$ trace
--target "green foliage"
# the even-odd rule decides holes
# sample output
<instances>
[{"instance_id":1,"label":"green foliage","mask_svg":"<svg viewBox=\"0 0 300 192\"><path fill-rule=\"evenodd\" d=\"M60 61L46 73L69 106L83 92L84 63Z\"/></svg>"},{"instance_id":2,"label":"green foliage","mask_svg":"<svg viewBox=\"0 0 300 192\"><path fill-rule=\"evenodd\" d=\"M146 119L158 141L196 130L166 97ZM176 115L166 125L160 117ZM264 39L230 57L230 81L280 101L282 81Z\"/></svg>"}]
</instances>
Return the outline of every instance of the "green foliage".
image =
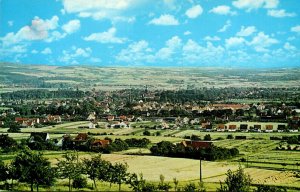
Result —
<instances>
[{"instance_id":1,"label":"green foliage","mask_svg":"<svg viewBox=\"0 0 300 192\"><path fill-rule=\"evenodd\" d=\"M6 181L5 182L9 179L9 169L7 165L6 166L2 160L0 160L0 182L2 181Z\"/></svg>"},{"instance_id":2,"label":"green foliage","mask_svg":"<svg viewBox=\"0 0 300 192\"><path fill-rule=\"evenodd\" d=\"M72 185L73 188L79 189L87 187L87 179L81 176L78 176L74 178Z\"/></svg>"},{"instance_id":3,"label":"green foliage","mask_svg":"<svg viewBox=\"0 0 300 192\"><path fill-rule=\"evenodd\" d=\"M228 169L226 176L227 174L227 178L225 180L225 185L221 184L221 187L216 191L220 192L249 192L250 190L251 181L252 181L249 175L244 173L244 171L241 166L236 172L234 172Z\"/></svg>"},{"instance_id":4,"label":"green foliage","mask_svg":"<svg viewBox=\"0 0 300 192\"><path fill-rule=\"evenodd\" d=\"M134 173L133 174L129 174L126 183L130 185L130 189L131 187L134 192L139 192L143 191L144 186L145 187L146 181L143 177L143 174L138 175Z\"/></svg>"},{"instance_id":5,"label":"green foliage","mask_svg":"<svg viewBox=\"0 0 300 192\"><path fill-rule=\"evenodd\" d=\"M55 169L50 166L50 162L45 158L42 155L42 153L35 153L29 150L24 150L18 154L15 158L12 163L12 165L15 169L15 173L18 177L19 182L25 182L31 185L31 191L33 191L33 185L36 185L38 192L38 189L39 185L43 185L48 186L52 185L55 181Z\"/></svg>"},{"instance_id":6,"label":"green foliage","mask_svg":"<svg viewBox=\"0 0 300 192\"><path fill-rule=\"evenodd\" d=\"M127 164L117 163L116 164L111 166L109 170L110 174L110 177L109 181L113 183L115 183L119 185L119 192L121 189L121 184L126 182L128 178L129 174L127 172L128 166Z\"/></svg>"},{"instance_id":7,"label":"green foliage","mask_svg":"<svg viewBox=\"0 0 300 192\"><path fill-rule=\"evenodd\" d=\"M210 135L211 134L208 134L204 136L204 141L211 141L212 139Z\"/></svg>"},{"instance_id":8,"label":"green foliage","mask_svg":"<svg viewBox=\"0 0 300 192\"><path fill-rule=\"evenodd\" d=\"M147 130L146 129L143 133L144 136L150 136L152 134Z\"/></svg>"},{"instance_id":9,"label":"green foliage","mask_svg":"<svg viewBox=\"0 0 300 192\"><path fill-rule=\"evenodd\" d=\"M97 189L96 180L107 181L109 180L109 169L111 165L111 163L102 159L100 154L99 156L94 156L90 159L84 159L83 162L83 168L85 172L88 176L94 183L95 188Z\"/></svg>"},{"instance_id":10,"label":"green foliage","mask_svg":"<svg viewBox=\"0 0 300 192\"><path fill-rule=\"evenodd\" d=\"M20 125L14 122L12 122L11 124L10 122L9 129L8 128L7 132L14 133L20 133L21 132Z\"/></svg>"},{"instance_id":11,"label":"green foliage","mask_svg":"<svg viewBox=\"0 0 300 192\"><path fill-rule=\"evenodd\" d=\"M63 156L64 159L58 159L58 163L57 165L58 169L58 173L60 177L60 178L69 180L69 191L71 191L71 182L76 178L82 173L82 166L78 159L77 155L74 153L65 153Z\"/></svg>"},{"instance_id":12,"label":"green foliage","mask_svg":"<svg viewBox=\"0 0 300 192\"><path fill-rule=\"evenodd\" d=\"M188 183L190 184L186 184L183 188L184 191L187 192L196 192L197 190L197 188L195 184L193 183Z\"/></svg>"},{"instance_id":13,"label":"green foliage","mask_svg":"<svg viewBox=\"0 0 300 192\"><path fill-rule=\"evenodd\" d=\"M227 139L234 139L233 135L229 134L231 135L227 135Z\"/></svg>"},{"instance_id":14,"label":"green foliage","mask_svg":"<svg viewBox=\"0 0 300 192\"><path fill-rule=\"evenodd\" d=\"M131 138L129 139L125 139L125 141L128 145L130 147L138 147L145 148L152 142L149 139L145 138L139 139L135 138Z\"/></svg>"},{"instance_id":15,"label":"green foliage","mask_svg":"<svg viewBox=\"0 0 300 192\"><path fill-rule=\"evenodd\" d=\"M261 186L257 186L257 189L253 192L287 192L287 189L283 187L270 186L264 185L259 185Z\"/></svg>"},{"instance_id":16,"label":"green foliage","mask_svg":"<svg viewBox=\"0 0 300 192\"><path fill-rule=\"evenodd\" d=\"M4 151L6 152L15 150L17 147L17 142L12 138L7 135L9 134L1 134L0 137L0 148Z\"/></svg>"}]
</instances>

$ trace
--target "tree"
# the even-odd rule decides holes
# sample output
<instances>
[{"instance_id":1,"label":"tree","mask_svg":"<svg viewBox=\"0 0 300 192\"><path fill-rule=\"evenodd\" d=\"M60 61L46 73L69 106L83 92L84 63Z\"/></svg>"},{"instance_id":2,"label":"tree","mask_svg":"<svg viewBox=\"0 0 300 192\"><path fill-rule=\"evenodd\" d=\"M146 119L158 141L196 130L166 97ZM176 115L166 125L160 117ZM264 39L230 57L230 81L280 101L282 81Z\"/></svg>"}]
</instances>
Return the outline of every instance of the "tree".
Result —
<instances>
[{"instance_id":1,"label":"tree","mask_svg":"<svg viewBox=\"0 0 300 192\"><path fill-rule=\"evenodd\" d=\"M175 191L177 191L177 189L179 182L175 176L173 179L173 182L175 187Z\"/></svg>"},{"instance_id":2,"label":"tree","mask_svg":"<svg viewBox=\"0 0 300 192\"><path fill-rule=\"evenodd\" d=\"M78 176L74 178L72 185L72 187L77 189L84 188L87 186L87 179L79 175Z\"/></svg>"},{"instance_id":3,"label":"tree","mask_svg":"<svg viewBox=\"0 0 300 192\"><path fill-rule=\"evenodd\" d=\"M13 148L17 146L17 142L12 138L7 135L9 134L1 134L0 137L0 148L1 148L5 151L9 151Z\"/></svg>"},{"instance_id":4,"label":"tree","mask_svg":"<svg viewBox=\"0 0 300 192\"><path fill-rule=\"evenodd\" d=\"M221 184L221 188L217 189L218 192L248 192L250 191L251 179L249 175L244 173L244 171L241 166L236 172L229 170L228 169L226 176L227 174L227 178L225 180L225 185Z\"/></svg>"},{"instance_id":5,"label":"tree","mask_svg":"<svg viewBox=\"0 0 300 192\"><path fill-rule=\"evenodd\" d=\"M141 192L143 189L146 183L145 179L143 179L143 174L141 173L138 178L138 175L134 173L129 175L126 183L130 185L130 188L134 189L132 190L136 192Z\"/></svg>"},{"instance_id":6,"label":"tree","mask_svg":"<svg viewBox=\"0 0 300 192\"><path fill-rule=\"evenodd\" d=\"M212 139L210 135L211 134L208 134L204 136L204 141L211 141Z\"/></svg>"},{"instance_id":7,"label":"tree","mask_svg":"<svg viewBox=\"0 0 300 192\"><path fill-rule=\"evenodd\" d=\"M2 181L6 182L9 178L9 169L7 165L6 166L2 160L0 160L0 182Z\"/></svg>"},{"instance_id":8,"label":"tree","mask_svg":"<svg viewBox=\"0 0 300 192\"><path fill-rule=\"evenodd\" d=\"M81 174L82 168L81 164L78 162L78 158L76 154L74 153L65 153L63 156L64 159L58 159L58 164L57 164L59 176L64 179L68 179L69 183L69 191L71 191L71 184L75 178L76 178Z\"/></svg>"},{"instance_id":9,"label":"tree","mask_svg":"<svg viewBox=\"0 0 300 192\"><path fill-rule=\"evenodd\" d=\"M20 127L21 126L17 123L13 122L9 125L9 129L6 131L12 133L17 133L21 132Z\"/></svg>"},{"instance_id":10,"label":"tree","mask_svg":"<svg viewBox=\"0 0 300 192\"><path fill-rule=\"evenodd\" d=\"M111 173L110 178L111 176L110 181L113 183L115 183L119 185L119 191L121 191L121 184L127 181L128 174L127 172L128 166L125 162L125 164L120 163L116 163L116 164L111 166L110 173Z\"/></svg>"},{"instance_id":11,"label":"tree","mask_svg":"<svg viewBox=\"0 0 300 192\"><path fill-rule=\"evenodd\" d=\"M39 189L40 184L41 185L50 186L55 182L56 173L55 175L55 169L50 166L50 162L45 158L42 155L42 153L35 153L27 149L25 150L24 150L16 156L12 163L13 167L15 168L15 172L18 177L19 182L25 182L30 184L31 190L32 192L33 190L33 186L36 185L37 192Z\"/></svg>"},{"instance_id":12,"label":"tree","mask_svg":"<svg viewBox=\"0 0 300 192\"><path fill-rule=\"evenodd\" d=\"M102 159L101 160L101 155L97 155L99 156L95 156L90 159L84 159L83 162L83 166L85 171L88 176L93 182L96 189L97 189L96 180L100 180L105 181L107 180L110 164L111 163Z\"/></svg>"},{"instance_id":13,"label":"tree","mask_svg":"<svg viewBox=\"0 0 300 192\"><path fill-rule=\"evenodd\" d=\"M185 185L183 189L185 192L195 192L197 189L196 185L194 183L190 183L186 185Z\"/></svg>"}]
</instances>

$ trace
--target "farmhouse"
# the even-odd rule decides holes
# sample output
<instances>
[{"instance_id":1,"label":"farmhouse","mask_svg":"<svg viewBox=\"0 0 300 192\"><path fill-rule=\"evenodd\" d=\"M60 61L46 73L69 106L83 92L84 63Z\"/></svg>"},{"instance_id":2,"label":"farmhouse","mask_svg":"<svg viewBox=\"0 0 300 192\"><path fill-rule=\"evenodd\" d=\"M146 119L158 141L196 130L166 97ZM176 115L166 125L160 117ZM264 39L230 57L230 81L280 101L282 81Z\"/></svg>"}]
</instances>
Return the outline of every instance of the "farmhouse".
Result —
<instances>
[{"instance_id":1,"label":"farmhouse","mask_svg":"<svg viewBox=\"0 0 300 192\"><path fill-rule=\"evenodd\" d=\"M226 128L227 127L223 124L218 124L217 129L218 132L224 132Z\"/></svg>"},{"instance_id":2,"label":"farmhouse","mask_svg":"<svg viewBox=\"0 0 300 192\"><path fill-rule=\"evenodd\" d=\"M237 130L237 126L235 125L229 125L228 130L230 132L235 132Z\"/></svg>"},{"instance_id":3,"label":"farmhouse","mask_svg":"<svg viewBox=\"0 0 300 192\"><path fill-rule=\"evenodd\" d=\"M265 132L273 132L273 125L266 125L265 128Z\"/></svg>"},{"instance_id":4,"label":"farmhouse","mask_svg":"<svg viewBox=\"0 0 300 192\"><path fill-rule=\"evenodd\" d=\"M39 124L40 123L40 119L38 118L28 118L17 117L15 118L15 122L16 122L22 126L23 127L34 127L35 124Z\"/></svg>"},{"instance_id":5,"label":"farmhouse","mask_svg":"<svg viewBox=\"0 0 300 192\"><path fill-rule=\"evenodd\" d=\"M88 134L86 133L80 133L75 137L74 142L82 142L85 141L83 142L87 141L88 137Z\"/></svg>"},{"instance_id":6,"label":"farmhouse","mask_svg":"<svg viewBox=\"0 0 300 192\"><path fill-rule=\"evenodd\" d=\"M185 140L180 143L185 147L192 147L194 149L203 149L212 148L213 146L213 142L209 141L187 141Z\"/></svg>"},{"instance_id":7,"label":"farmhouse","mask_svg":"<svg viewBox=\"0 0 300 192\"><path fill-rule=\"evenodd\" d=\"M61 123L61 121L62 121L60 116L58 115L48 115L47 117L47 121L50 122Z\"/></svg>"},{"instance_id":8,"label":"farmhouse","mask_svg":"<svg viewBox=\"0 0 300 192\"><path fill-rule=\"evenodd\" d=\"M33 143L37 141L46 141L50 140L50 138L49 133L36 132L32 132L30 136L29 141L31 143Z\"/></svg>"},{"instance_id":9,"label":"farmhouse","mask_svg":"<svg viewBox=\"0 0 300 192\"><path fill-rule=\"evenodd\" d=\"M92 144L92 148L95 149L102 148L106 148L110 143L110 141L108 140L103 140L97 139L93 141Z\"/></svg>"}]
</instances>

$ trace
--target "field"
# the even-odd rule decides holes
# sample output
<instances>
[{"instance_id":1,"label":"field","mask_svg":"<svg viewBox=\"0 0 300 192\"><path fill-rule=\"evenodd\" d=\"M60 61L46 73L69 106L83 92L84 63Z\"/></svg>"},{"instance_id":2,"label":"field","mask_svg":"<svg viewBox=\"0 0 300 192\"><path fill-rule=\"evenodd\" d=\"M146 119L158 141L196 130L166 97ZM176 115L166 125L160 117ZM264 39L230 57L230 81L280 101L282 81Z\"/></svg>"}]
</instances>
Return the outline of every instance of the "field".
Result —
<instances>
[{"instance_id":1,"label":"field","mask_svg":"<svg viewBox=\"0 0 300 192\"><path fill-rule=\"evenodd\" d=\"M66 67L34 65L21 65L6 63L0 63L0 82L1 92L23 89L25 84L27 88L45 88L40 85L47 86L47 88L58 88L77 87L86 90L93 88L104 90L113 90L130 88L145 88L145 84L150 89L169 89L169 90L190 88L191 89L203 87L228 87L228 83L232 87L274 87L278 88L283 87L297 87L300 83L300 69L275 69L271 70L259 69L246 69L212 68L206 67L200 68L190 68L186 67L174 68L161 68L157 67L147 68L134 68L110 67L70 66Z\"/></svg>"},{"instance_id":2,"label":"field","mask_svg":"<svg viewBox=\"0 0 300 192\"><path fill-rule=\"evenodd\" d=\"M228 169L236 170L239 165L245 167L245 171L250 174L254 184L264 184L292 187L300 187L300 180L294 176L294 172L300 168L295 165L300 161L300 151L280 151L274 150L282 141L274 141L269 139L270 136L285 136L298 135L294 133L269 133L221 132L201 132L198 130L150 130L152 136L146 136L153 143L157 143L161 141L169 141L174 143L181 142L185 136L197 135L203 138L206 134L210 134L216 146L231 148L235 147L239 149L240 153L239 157L226 161L208 162L210 161L202 161L203 179L208 191L214 191L220 181L224 181ZM129 166L129 172L142 173L144 178L152 182L159 182L159 174L163 174L168 182L172 183L172 179L175 177L183 184L189 182L198 182L199 178L199 160L149 156L150 152L149 149L143 149L133 148L126 151L117 152L113 154L102 154L103 158L112 162L126 162ZM95 129L79 128L88 125L88 121L82 121L78 122L65 123L57 125L40 128L26 128L22 129L22 133L9 133L9 135L17 140L29 138L30 132L40 131L50 133L50 137L59 139L64 133L68 133L74 136L78 133L83 132L95 133L94 138L102 138L109 137L113 139L118 138L126 139L129 138L143 138L142 132L146 129L140 127L140 125L147 125L150 123L137 123L135 128L113 129L107 129L104 122L101 124L100 129ZM63 153L62 151L47 151L43 153L54 165L57 161L57 158L60 158ZM231 140L225 138L230 134L234 136L241 135L247 136L247 140ZM9 161L13 158L14 154L1 155L2 160ZM92 153L79 152L80 158L89 158ZM241 163L240 158L245 158L248 162ZM4 133L8 129L2 128L0 132ZM160 136L154 136L156 132L160 132ZM101 184L104 188L109 186L105 184ZM58 182L61 185L65 182ZM104 133L108 135L99 135Z\"/></svg>"}]
</instances>

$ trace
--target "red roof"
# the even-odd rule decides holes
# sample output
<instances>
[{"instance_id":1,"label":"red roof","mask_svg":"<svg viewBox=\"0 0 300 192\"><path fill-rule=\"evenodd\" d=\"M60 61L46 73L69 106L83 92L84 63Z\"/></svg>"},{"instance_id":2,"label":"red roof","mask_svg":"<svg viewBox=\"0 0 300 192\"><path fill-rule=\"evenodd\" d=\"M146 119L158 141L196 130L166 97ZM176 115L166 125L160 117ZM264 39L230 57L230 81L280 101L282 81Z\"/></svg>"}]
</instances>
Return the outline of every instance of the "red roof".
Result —
<instances>
[{"instance_id":1,"label":"red roof","mask_svg":"<svg viewBox=\"0 0 300 192\"><path fill-rule=\"evenodd\" d=\"M213 143L208 141L182 141L182 144L186 147L191 147L195 149L204 148L211 148L213 145Z\"/></svg>"},{"instance_id":2,"label":"red roof","mask_svg":"<svg viewBox=\"0 0 300 192\"><path fill-rule=\"evenodd\" d=\"M266 125L266 130L273 130L273 125Z\"/></svg>"},{"instance_id":3,"label":"red roof","mask_svg":"<svg viewBox=\"0 0 300 192\"><path fill-rule=\"evenodd\" d=\"M236 129L237 126L235 125L229 125L229 129Z\"/></svg>"},{"instance_id":4,"label":"red roof","mask_svg":"<svg viewBox=\"0 0 300 192\"><path fill-rule=\"evenodd\" d=\"M225 125L223 124L219 124L218 127L218 129L225 129Z\"/></svg>"},{"instance_id":5,"label":"red roof","mask_svg":"<svg viewBox=\"0 0 300 192\"><path fill-rule=\"evenodd\" d=\"M96 139L98 140L94 140L92 144L94 146L98 146L107 147L110 143L110 141L108 140L104 140Z\"/></svg>"},{"instance_id":6,"label":"red roof","mask_svg":"<svg viewBox=\"0 0 300 192\"><path fill-rule=\"evenodd\" d=\"M80 133L76 136L75 141L86 141L88 137L88 134L86 133Z\"/></svg>"}]
</instances>

